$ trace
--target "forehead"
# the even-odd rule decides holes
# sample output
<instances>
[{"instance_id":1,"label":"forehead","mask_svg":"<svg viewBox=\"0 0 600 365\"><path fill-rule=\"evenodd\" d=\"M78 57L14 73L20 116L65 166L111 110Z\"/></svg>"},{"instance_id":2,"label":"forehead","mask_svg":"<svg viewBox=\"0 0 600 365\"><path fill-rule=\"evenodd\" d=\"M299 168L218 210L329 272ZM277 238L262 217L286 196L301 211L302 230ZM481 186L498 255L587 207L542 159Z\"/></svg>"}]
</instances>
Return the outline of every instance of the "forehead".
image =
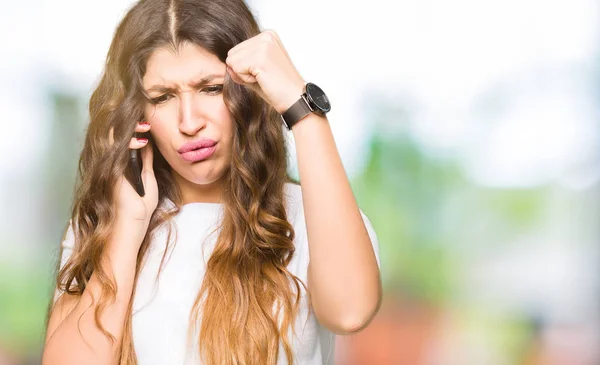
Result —
<instances>
[{"instance_id":1,"label":"forehead","mask_svg":"<svg viewBox=\"0 0 600 365\"><path fill-rule=\"evenodd\" d=\"M184 42L176 54L171 48L163 47L159 48L153 51L147 62L146 72L143 79L143 84L147 86L154 83L164 82L173 83L185 83L192 79L198 78L210 74L225 74L225 64L219 60L217 56L209 52L203 48L193 43Z\"/></svg>"}]
</instances>

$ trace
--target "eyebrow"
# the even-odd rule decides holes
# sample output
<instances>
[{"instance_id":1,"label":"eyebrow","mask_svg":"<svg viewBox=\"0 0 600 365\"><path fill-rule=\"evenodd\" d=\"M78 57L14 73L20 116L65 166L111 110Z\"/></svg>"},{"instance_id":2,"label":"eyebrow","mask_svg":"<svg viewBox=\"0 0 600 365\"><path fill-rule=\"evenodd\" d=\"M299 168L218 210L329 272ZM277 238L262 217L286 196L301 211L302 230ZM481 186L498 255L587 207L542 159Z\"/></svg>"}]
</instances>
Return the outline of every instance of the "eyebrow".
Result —
<instances>
[{"instance_id":1,"label":"eyebrow","mask_svg":"<svg viewBox=\"0 0 600 365\"><path fill-rule=\"evenodd\" d=\"M189 85L196 88L203 86L216 79L223 79L225 76L218 74L210 74L203 77L199 80L190 82ZM174 92L179 88L167 85L157 84L152 86L145 91L149 93L153 91L162 92Z\"/></svg>"}]
</instances>

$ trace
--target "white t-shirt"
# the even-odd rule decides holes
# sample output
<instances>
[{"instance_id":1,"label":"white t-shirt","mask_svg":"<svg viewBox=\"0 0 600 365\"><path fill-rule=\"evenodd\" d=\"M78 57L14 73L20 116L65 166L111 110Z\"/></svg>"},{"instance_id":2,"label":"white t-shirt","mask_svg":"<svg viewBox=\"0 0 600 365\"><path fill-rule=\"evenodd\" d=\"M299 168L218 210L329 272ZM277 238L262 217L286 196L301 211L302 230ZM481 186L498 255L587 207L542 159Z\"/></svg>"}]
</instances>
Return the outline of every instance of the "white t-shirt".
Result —
<instances>
[{"instance_id":1,"label":"white t-shirt","mask_svg":"<svg viewBox=\"0 0 600 365\"><path fill-rule=\"evenodd\" d=\"M159 365L170 364L201 365L194 336L191 346L187 346L187 335L189 314L202 282L207 262L218 234L208 235L220 221L224 206L219 203L190 203L181 207L180 211L173 219L176 226L171 238L177 237L176 244L171 243L161 275L156 279L159 266L166 247L167 233L166 226L158 228L139 276L133 304L132 330L135 349L139 365ZM301 285L302 294L299 313L295 323L296 334L291 340L297 365L312 365L333 364L335 335L319 323L309 307L305 290ZM307 284L309 253L300 185L285 183L287 220L294 226L296 250L287 269ZM70 225L62 245L61 268L72 252L74 237L72 227ZM369 219L361 212L373 246L378 265L380 264L377 236ZM287 364L287 359L281 343L277 365Z\"/></svg>"}]
</instances>

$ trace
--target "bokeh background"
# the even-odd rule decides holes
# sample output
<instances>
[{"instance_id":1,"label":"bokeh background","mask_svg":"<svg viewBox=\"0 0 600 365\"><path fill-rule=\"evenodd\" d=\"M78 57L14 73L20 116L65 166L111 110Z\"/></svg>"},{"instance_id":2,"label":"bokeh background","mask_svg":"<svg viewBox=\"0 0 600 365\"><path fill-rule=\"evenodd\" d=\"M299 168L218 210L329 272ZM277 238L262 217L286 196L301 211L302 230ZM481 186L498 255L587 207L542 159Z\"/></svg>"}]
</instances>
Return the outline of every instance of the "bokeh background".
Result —
<instances>
[{"instance_id":1,"label":"bokeh background","mask_svg":"<svg viewBox=\"0 0 600 365\"><path fill-rule=\"evenodd\" d=\"M378 232L385 294L381 311L367 329L353 336L337 337L337 365L379 365L585 365L600 364L599 265L600 117L600 3L590 0L380 0L358 1L320 0L249 0L262 27L277 30L303 78L321 85L334 105L329 117L337 144L360 205ZM3 0L0 15L0 132L0 365L39 364L59 242L69 217L77 161L87 123L86 105L100 73L115 26L133 1L32 0L19 2ZM291 175L296 176L293 142L290 135Z\"/></svg>"}]
</instances>

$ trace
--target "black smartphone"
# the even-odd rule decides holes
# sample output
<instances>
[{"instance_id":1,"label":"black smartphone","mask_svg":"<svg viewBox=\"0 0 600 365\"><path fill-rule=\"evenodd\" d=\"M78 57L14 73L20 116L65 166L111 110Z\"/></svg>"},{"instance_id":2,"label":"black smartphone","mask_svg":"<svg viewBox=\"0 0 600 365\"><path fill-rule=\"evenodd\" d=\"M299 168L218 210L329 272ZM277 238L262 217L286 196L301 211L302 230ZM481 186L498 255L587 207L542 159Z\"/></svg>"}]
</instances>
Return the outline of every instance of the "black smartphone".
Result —
<instances>
[{"instance_id":1,"label":"black smartphone","mask_svg":"<svg viewBox=\"0 0 600 365\"><path fill-rule=\"evenodd\" d=\"M129 181L135 189L139 196L143 197L145 195L145 191L141 175L142 170L143 166L141 157L141 153L140 149L130 149L129 154L129 168L126 174L126 176ZM135 133L134 137L139 137L149 138L149 133Z\"/></svg>"}]
</instances>

